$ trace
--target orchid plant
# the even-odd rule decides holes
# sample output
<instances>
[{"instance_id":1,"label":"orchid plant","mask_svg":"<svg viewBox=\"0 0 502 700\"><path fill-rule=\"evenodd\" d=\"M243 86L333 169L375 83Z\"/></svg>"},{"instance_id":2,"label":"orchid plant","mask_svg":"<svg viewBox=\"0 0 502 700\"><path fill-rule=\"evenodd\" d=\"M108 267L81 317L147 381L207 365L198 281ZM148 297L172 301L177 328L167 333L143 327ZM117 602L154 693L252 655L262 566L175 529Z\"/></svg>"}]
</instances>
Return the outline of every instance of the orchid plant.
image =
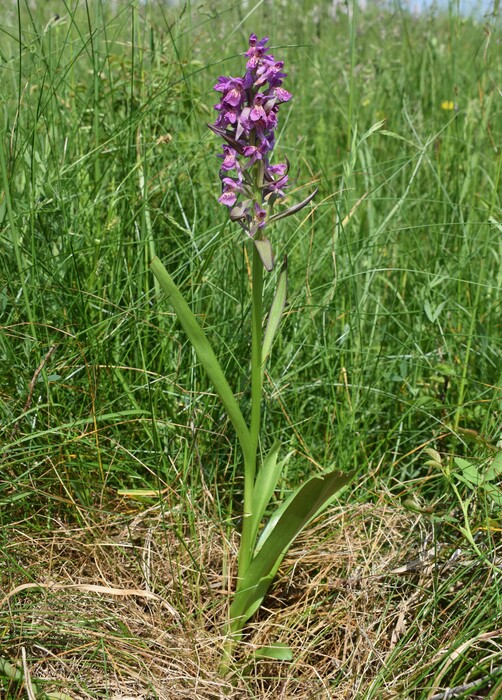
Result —
<instances>
[{"instance_id":1,"label":"orchid plant","mask_svg":"<svg viewBox=\"0 0 502 700\"><path fill-rule=\"evenodd\" d=\"M300 203L277 212L275 204L284 198L288 182L289 163L271 164L280 107L292 99L292 95L281 85L288 74L283 72L284 62L276 60L267 48L268 38L259 39L251 33L245 70L244 77L219 77L214 89L222 95L215 107L219 115L209 128L223 140L220 170L222 193L218 201L228 208L230 219L239 224L252 244L251 313L251 404L249 420L245 417L204 331L166 269L156 257L150 265L161 287L165 291L182 327L190 340L222 403L234 428L243 456L244 484L242 529L238 556L236 588L230 603L222 667L223 673L229 669L236 643L241 637L245 624L260 606L290 545L309 522L324 510L338 491L349 482L353 475L330 471L313 476L301 484L279 505L271 508L271 501L288 458L279 459L281 444L276 440L266 455L261 453L259 440L261 427L262 391L265 367L285 309L287 289L287 260L285 256L278 277L276 290L264 330L263 297L264 270L270 273L274 268L274 257L271 243L267 236L271 224L302 209L313 199L316 191ZM261 526L267 514L269 520Z\"/></svg>"}]
</instances>

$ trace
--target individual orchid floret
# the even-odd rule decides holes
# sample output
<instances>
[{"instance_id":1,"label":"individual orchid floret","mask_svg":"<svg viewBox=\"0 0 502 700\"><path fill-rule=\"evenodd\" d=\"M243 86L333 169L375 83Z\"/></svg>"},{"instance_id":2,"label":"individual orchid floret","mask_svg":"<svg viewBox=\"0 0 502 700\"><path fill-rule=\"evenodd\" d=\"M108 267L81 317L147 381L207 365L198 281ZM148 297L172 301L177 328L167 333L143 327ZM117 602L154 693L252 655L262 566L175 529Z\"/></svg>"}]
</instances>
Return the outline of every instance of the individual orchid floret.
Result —
<instances>
[{"instance_id":1,"label":"individual orchid floret","mask_svg":"<svg viewBox=\"0 0 502 700\"><path fill-rule=\"evenodd\" d=\"M252 126L256 126L260 125L264 128L267 124L267 113L264 106L266 103L267 96L261 93L257 93L254 98L253 105L249 113L249 118L252 123Z\"/></svg>"},{"instance_id":2,"label":"individual orchid floret","mask_svg":"<svg viewBox=\"0 0 502 700\"><path fill-rule=\"evenodd\" d=\"M270 150L268 142L264 141L258 146L248 146L244 147L243 152L244 157L249 158L249 160L244 167L249 168L255 164L258 160L262 160L268 151Z\"/></svg>"},{"instance_id":3,"label":"individual orchid floret","mask_svg":"<svg viewBox=\"0 0 502 700\"><path fill-rule=\"evenodd\" d=\"M293 95L281 86L287 75L283 70L285 62L276 59L267 49L268 37L259 40L255 34L250 34L246 70L244 77L220 76L213 88L222 95L219 103L214 106L219 115L210 128L224 140L223 153L218 156L222 161L220 168L222 191L218 201L228 207L231 220L237 222L253 240L267 271L273 268L272 246L264 234L264 230L269 222L282 218L306 205L315 193L301 204L278 214L272 213L275 203L286 196L285 190L288 185L288 163L271 165L269 159L274 147L280 105L290 101ZM236 177L230 177L235 171Z\"/></svg>"},{"instance_id":4,"label":"individual orchid floret","mask_svg":"<svg viewBox=\"0 0 502 700\"><path fill-rule=\"evenodd\" d=\"M254 218L256 223L257 223L259 228L264 228L266 221L266 211L261 208L259 204L255 202L254 205Z\"/></svg>"},{"instance_id":5,"label":"individual orchid floret","mask_svg":"<svg viewBox=\"0 0 502 700\"><path fill-rule=\"evenodd\" d=\"M244 82L242 78L236 78L220 76L214 88L217 92L222 92L225 96L232 93L237 97L242 98L242 102L245 98L244 89ZM233 104L238 103L235 101L229 103Z\"/></svg>"},{"instance_id":6,"label":"individual orchid floret","mask_svg":"<svg viewBox=\"0 0 502 700\"><path fill-rule=\"evenodd\" d=\"M237 200L237 194L244 192L239 181L229 177L224 177L222 180L223 188L223 192L218 201L226 206L230 207L234 205Z\"/></svg>"},{"instance_id":7,"label":"individual orchid floret","mask_svg":"<svg viewBox=\"0 0 502 700\"><path fill-rule=\"evenodd\" d=\"M273 180L266 185L265 189L268 194L275 194L276 196L283 197L285 196L283 189L287 186L288 182L288 177L289 176L285 175L278 180Z\"/></svg>"},{"instance_id":8,"label":"individual orchid floret","mask_svg":"<svg viewBox=\"0 0 502 700\"><path fill-rule=\"evenodd\" d=\"M283 103L288 101L292 98L292 94L283 88L278 85L272 91L272 93L276 99L278 103Z\"/></svg>"},{"instance_id":9,"label":"individual orchid floret","mask_svg":"<svg viewBox=\"0 0 502 700\"><path fill-rule=\"evenodd\" d=\"M277 174L281 176L285 174L287 171L287 164L285 163L280 163L282 164L270 165L268 167L267 172L270 174Z\"/></svg>"},{"instance_id":10,"label":"individual orchid floret","mask_svg":"<svg viewBox=\"0 0 502 700\"><path fill-rule=\"evenodd\" d=\"M259 87L268 81L270 87L281 85L283 77L287 77L287 74L282 72L282 69L284 65L284 61L274 61L272 55L266 58L272 60L263 60L261 65L256 72L257 78L254 83L255 87Z\"/></svg>"},{"instance_id":11,"label":"individual orchid floret","mask_svg":"<svg viewBox=\"0 0 502 700\"><path fill-rule=\"evenodd\" d=\"M264 54L266 45L268 41L268 36L258 41L256 34L251 34L249 40L249 48L245 55L249 58L249 59L245 67L250 70L255 70L259 66Z\"/></svg>"},{"instance_id":12,"label":"individual orchid floret","mask_svg":"<svg viewBox=\"0 0 502 700\"><path fill-rule=\"evenodd\" d=\"M223 159L221 166L221 171L227 171L235 169L240 168L239 164L237 160L237 151L229 145L223 144L223 154L217 156Z\"/></svg>"}]
</instances>

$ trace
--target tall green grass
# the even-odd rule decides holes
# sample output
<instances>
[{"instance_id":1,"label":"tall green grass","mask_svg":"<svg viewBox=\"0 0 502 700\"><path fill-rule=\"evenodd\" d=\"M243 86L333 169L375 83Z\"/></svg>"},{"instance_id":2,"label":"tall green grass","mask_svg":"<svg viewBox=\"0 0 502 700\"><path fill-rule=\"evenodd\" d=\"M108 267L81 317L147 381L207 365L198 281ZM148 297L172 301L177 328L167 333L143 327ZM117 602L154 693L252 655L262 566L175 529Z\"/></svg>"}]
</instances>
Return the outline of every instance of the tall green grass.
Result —
<instances>
[{"instance_id":1,"label":"tall green grass","mask_svg":"<svg viewBox=\"0 0 502 700\"><path fill-rule=\"evenodd\" d=\"M171 316L158 313L148 262L155 253L166 262L203 318L244 401L248 337L247 260L239 233L229 225L217 201L217 145L206 128L215 98L211 90L216 74L232 72L249 29L269 33L286 57L295 99L284 118L277 151L292 163L292 202L315 183L321 188L311 215L287 221L274 233L276 253L290 256L290 308L270 371L267 422L270 434L286 435L293 447L321 464L336 461L341 468L356 466L364 473L385 454L385 474L402 478L420 475L422 468L413 458L400 459L420 445L464 426L497 440L497 388L500 383L500 144L500 65L495 61L496 27L456 17L413 17L401 9L332 16L329 3L306 3L302 12L262 2L246 8L221 4L206 13L151 5L83 3L35 12L29 4L7 9L3 35L2 201L1 206L3 437L11 478L22 483L36 473L38 488L51 490L58 469L47 467L47 456L64 465L63 479L86 505L94 502L96 481L89 489L89 475L110 487L173 482L172 460L202 451L204 478L229 480L225 467L231 444L205 378ZM33 374L52 345L58 346L40 373L27 406ZM198 488L200 469L190 469L188 488ZM441 109L444 101L454 103L454 110ZM310 466L298 459L299 474Z\"/></svg>"},{"instance_id":2,"label":"tall green grass","mask_svg":"<svg viewBox=\"0 0 502 700\"><path fill-rule=\"evenodd\" d=\"M212 87L218 75L236 73L250 31L268 35L287 63L293 102L284 108L277 153L291 162L290 202L300 201L315 184L320 189L311 211L283 221L273 232L276 255L289 255L289 307L264 386L268 397L264 419L270 441L279 436L294 453L284 489L321 466L358 470L365 485L355 496L365 500L383 482L397 497L415 491L425 504L457 503L443 475L427 464L421 448L429 444L444 453L482 460L500 437L502 256L500 23L495 16L477 21L450 13L415 17L397 3L334 17L329 1L188 4L174 7L160 3L49 2L35 9L29 2L1 3L0 180L0 299L1 531L26 516L42 523L60 515L92 522L93 509L111 509L119 489L169 489L169 501L189 504L217 486L217 508L224 519L237 516L242 472L233 455L234 438L191 348L167 307L160 311L149 261L157 254L177 280L219 352L225 370L246 407L249 346L249 262L243 240L218 203L217 142L205 125L214 119ZM465 428L479 434L474 442L465 441ZM275 278L271 274L266 291L271 299Z\"/></svg>"}]
</instances>

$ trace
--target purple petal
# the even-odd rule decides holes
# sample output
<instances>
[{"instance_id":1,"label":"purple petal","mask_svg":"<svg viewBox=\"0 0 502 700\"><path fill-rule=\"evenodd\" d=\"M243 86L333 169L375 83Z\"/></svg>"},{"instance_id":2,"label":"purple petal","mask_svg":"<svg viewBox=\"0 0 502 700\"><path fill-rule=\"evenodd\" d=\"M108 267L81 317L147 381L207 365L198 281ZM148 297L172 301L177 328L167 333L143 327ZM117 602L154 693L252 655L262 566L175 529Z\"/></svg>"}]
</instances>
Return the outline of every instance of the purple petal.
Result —
<instances>
[{"instance_id":1,"label":"purple petal","mask_svg":"<svg viewBox=\"0 0 502 700\"><path fill-rule=\"evenodd\" d=\"M274 88L273 92L278 101L282 103L289 101L292 97L292 94L288 92L288 91L281 87L278 86Z\"/></svg>"},{"instance_id":2,"label":"purple petal","mask_svg":"<svg viewBox=\"0 0 502 700\"><path fill-rule=\"evenodd\" d=\"M237 199L235 192L229 191L224 191L220 197L218 198L218 202L225 205L225 206L232 207L235 203Z\"/></svg>"}]
</instances>

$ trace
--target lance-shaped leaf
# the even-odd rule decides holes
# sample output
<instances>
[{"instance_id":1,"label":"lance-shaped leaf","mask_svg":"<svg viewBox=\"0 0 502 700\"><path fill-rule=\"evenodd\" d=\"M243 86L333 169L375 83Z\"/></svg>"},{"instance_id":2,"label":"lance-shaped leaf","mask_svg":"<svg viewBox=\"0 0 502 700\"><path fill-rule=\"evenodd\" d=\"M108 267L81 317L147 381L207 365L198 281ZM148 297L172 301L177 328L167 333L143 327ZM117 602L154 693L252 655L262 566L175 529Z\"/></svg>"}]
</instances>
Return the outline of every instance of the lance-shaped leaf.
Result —
<instances>
[{"instance_id":1,"label":"lance-shaped leaf","mask_svg":"<svg viewBox=\"0 0 502 700\"><path fill-rule=\"evenodd\" d=\"M287 293L287 256L285 256L277 285L276 292L272 304L266 328L263 339L262 348L262 372L264 371L266 362L270 353L274 339L278 329L286 303Z\"/></svg>"},{"instance_id":2,"label":"lance-shaped leaf","mask_svg":"<svg viewBox=\"0 0 502 700\"><path fill-rule=\"evenodd\" d=\"M274 492L283 469L287 463L292 453L288 454L284 459L277 463L278 456L281 444L278 440L273 445L263 462L259 470L255 483L253 491L252 532L250 540L253 547L255 546L258 530L266 509Z\"/></svg>"},{"instance_id":3,"label":"lance-shaped leaf","mask_svg":"<svg viewBox=\"0 0 502 700\"><path fill-rule=\"evenodd\" d=\"M271 223L277 221L281 219L289 216L299 211L303 208L314 198L318 191L317 187L306 199L299 203L282 212L272 215L267 221L267 223Z\"/></svg>"},{"instance_id":4,"label":"lance-shaped leaf","mask_svg":"<svg viewBox=\"0 0 502 700\"><path fill-rule=\"evenodd\" d=\"M181 325L188 337L200 361L208 375L224 406L236 432L238 438L245 454L249 450L250 440L249 431L236 400L212 348L202 328L173 280L159 259L155 257L151 264L151 268L164 291L167 295Z\"/></svg>"},{"instance_id":5,"label":"lance-shaped leaf","mask_svg":"<svg viewBox=\"0 0 502 700\"><path fill-rule=\"evenodd\" d=\"M253 242L258 252L265 269L269 272L273 269L274 265L274 260L272 248L270 241L266 237L261 239L254 239Z\"/></svg>"},{"instance_id":6,"label":"lance-shaped leaf","mask_svg":"<svg viewBox=\"0 0 502 700\"><path fill-rule=\"evenodd\" d=\"M336 470L326 474L312 477L294 491L291 495L275 512L264 530L257 545L256 552L243 578L239 581L230 610L230 626L233 633L238 635L245 623L259 607L287 551L294 540L310 521L322 512L329 504L335 494L353 478L354 472L345 474Z\"/></svg>"},{"instance_id":7,"label":"lance-shaped leaf","mask_svg":"<svg viewBox=\"0 0 502 700\"><path fill-rule=\"evenodd\" d=\"M253 656L255 658L271 659L283 661L293 661L293 652L289 646L283 643L277 643L267 646L260 647L254 651Z\"/></svg>"}]
</instances>

